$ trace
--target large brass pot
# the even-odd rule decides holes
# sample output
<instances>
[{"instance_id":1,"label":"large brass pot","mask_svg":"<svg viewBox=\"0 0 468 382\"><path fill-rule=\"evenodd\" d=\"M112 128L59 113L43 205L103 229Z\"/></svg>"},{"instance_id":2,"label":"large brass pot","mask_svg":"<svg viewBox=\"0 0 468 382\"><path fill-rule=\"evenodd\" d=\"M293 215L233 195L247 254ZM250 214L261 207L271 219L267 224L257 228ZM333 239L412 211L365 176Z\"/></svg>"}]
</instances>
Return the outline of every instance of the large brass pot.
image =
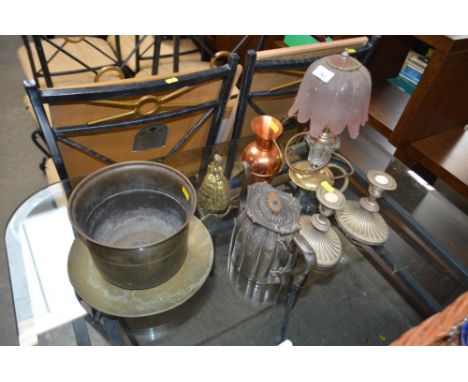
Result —
<instances>
[{"instance_id":1,"label":"large brass pot","mask_svg":"<svg viewBox=\"0 0 468 382\"><path fill-rule=\"evenodd\" d=\"M70 198L68 208L69 217L73 227L89 249L93 260L100 274L111 283L125 289L144 289L153 287L170 279L181 267L185 259L187 248L188 224L195 211L196 205L196 192L189 180L180 172L168 166L153 162L135 161L108 166L89 175L78 184Z\"/></svg>"}]
</instances>

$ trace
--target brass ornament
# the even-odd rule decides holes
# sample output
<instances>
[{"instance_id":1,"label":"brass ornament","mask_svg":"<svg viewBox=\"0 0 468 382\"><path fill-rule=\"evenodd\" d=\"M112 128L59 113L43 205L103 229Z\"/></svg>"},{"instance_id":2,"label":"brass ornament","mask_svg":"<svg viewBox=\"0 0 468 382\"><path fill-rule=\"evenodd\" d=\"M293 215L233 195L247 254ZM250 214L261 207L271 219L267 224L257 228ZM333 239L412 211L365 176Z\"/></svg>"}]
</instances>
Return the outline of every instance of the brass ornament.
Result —
<instances>
[{"instance_id":1,"label":"brass ornament","mask_svg":"<svg viewBox=\"0 0 468 382\"><path fill-rule=\"evenodd\" d=\"M146 95L139 98L139 99L127 101L121 100L113 100L93 101L87 102L90 104L100 106L124 109L129 110L116 115L113 115L88 122L88 125L92 125L117 120L128 117L135 116L146 116L151 115L163 108L169 108L190 107L196 105L193 103L173 103L167 104L167 103L191 90L193 87L189 86L185 86L170 93L162 96Z\"/></svg>"},{"instance_id":2,"label":"brass ornament","mask_svg":"<svg viewBox=\"0 0 468 382\"><path fill-rule=\"evenodd\" d=\"M276 214L280 212L282 208L282 204L281 200L278 196L278 195L272 192L268 193L267 202L269 208L272 213Z\"/></svg>"},{"instance_id":3,"label":"brass ornament","mask_svg":"<svg viewBox=\"0 0 468 382\"><path fill-rule=\"evenodd\" d=\"M204 212L219 214L225 213L230 208L230 190L228 182L224 174L224 169L222 163L222 158L219 154L215 154L213 161L209 164L207 173L203 179L198 194L198 207Z\"/></svg>"},{"instance_id":4,"label":"brass ornament","mask_svg":"<svg viewBox=\"0 0 468 382\"><path fill-rule=\"evenodd\" d=\"M227 51L219 51L215 53L215 54L210 60L210 67L213 68L217 66L219 66L217 62L220 60L224 59L225 60L229 59L231 52Z\"/></svg>"},{"instance_id":5,"label":"brass ornament","mask_svg":"<svg viewBox=\"0 0 468 382\"><path fill-rule=\"evenodd\" d=\"M107 66L102 68L96 73L95 77L94 82L99 82L103 76L107 73L112 72L116 72L119 77L119 79L124 79L125 77L125 75L121 68L117 66Z\"/></svg>"},{"instance_id":6,"label":"brass ornament","mask_svg":"<svg viewBox=\"0 0 468 382\"><path fill-rule=\"evenodd\" d=\"M68 43L72 43L73 44L78 43L85 40L86 36L82 35L80 36L63 36L64 40Z\"/></svg>"}]
</instances>

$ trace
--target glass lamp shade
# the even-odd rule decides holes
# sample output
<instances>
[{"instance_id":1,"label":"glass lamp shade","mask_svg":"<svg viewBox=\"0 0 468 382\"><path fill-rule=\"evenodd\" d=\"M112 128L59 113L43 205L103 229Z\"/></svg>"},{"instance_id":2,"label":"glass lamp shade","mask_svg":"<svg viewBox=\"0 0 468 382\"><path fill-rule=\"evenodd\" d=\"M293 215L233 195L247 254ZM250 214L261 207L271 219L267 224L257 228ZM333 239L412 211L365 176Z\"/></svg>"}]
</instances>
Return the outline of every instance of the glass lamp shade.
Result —
<instances>
[{"instance_id":1,"label":"glass lamp shade","mask_svg":"<svg viewBox=\"0 0 468 382\"><path fill-rule=\"evenodd\" d=\"M333 134L338 135L347 127L350 135L353 139L358 138L360 126L364 125L368 118L368 111L371 93L371 79L369 71L358 61L345 52L344 53L329 56L319 59L309 66L304 76L294 103L288 113L290 117L296 115L299 122L304 123L310 120L310 133L312 137L318 137L327 126Z\"/></svg>"}]
</instances>

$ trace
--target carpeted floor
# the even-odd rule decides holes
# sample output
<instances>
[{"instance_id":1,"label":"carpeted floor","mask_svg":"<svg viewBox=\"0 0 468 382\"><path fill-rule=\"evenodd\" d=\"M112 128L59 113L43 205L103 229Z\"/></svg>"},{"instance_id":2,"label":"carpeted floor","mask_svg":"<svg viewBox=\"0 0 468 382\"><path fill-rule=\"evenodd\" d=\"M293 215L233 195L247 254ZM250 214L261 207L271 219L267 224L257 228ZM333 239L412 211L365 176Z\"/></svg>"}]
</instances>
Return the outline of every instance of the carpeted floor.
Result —
<instances>
[{"instance_id":1,"label":"carpeted floor","mask_svg":"<svg viewBox=\"0 0 468 382\"><path fill-rule=\"evenodd\" d=\"M0 103L0 157L1 161L0 174L0 223L2 235L0 242L0 345L13 345L18 343L7 268L7 262L5 254L4 230L9 218L17 206L32 193L46 185L46 180L39 169L38 165L43 155L31 143L30 136L34 129L33 121L23 105L24 90L22 86L24 76L15 53L22 42L20 36L0 36L0 73L2 73L2 99Z\"/></svg>"}]
</instances>

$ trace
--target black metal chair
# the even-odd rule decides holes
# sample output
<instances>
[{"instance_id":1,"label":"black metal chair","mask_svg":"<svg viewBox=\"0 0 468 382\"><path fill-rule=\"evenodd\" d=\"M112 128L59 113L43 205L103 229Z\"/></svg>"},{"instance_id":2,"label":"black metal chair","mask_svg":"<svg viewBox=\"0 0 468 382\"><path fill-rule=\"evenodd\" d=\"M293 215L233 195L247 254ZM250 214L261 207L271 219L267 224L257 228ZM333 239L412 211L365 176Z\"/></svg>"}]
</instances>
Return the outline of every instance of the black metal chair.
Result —
<instances>
[{"instance_id":1,"label":"black metal chair","mask_svg":"<svg viewBox=\"0 0 468 382\"><path fill-rule=\"evenodd\" d=\"M107 38L119 58L122 65L126 67L137 77L147 77L160 74L167 75L180 72L184 73L203 70L219 65L224 64L231 53L235 53L254 37L258 37L256 44L256 51L262 50L264 42L264 36L244 36L231 51L221 51L215 53L210 45L203 36L184 36L178 35L172 36L150 35L115 35Z\"/></svg>"},{"instance_id":2,"label":"black metal chair","mask_svg":"<svg viewBox=\"0 0 468 382\"><path fill-rule=\"evenodd\" d=\"M238 107L233 130L232 138L236 139L240 137L243 129L246 112L249 105L257 115L262 115L266 114L256 101L267 99L280 99L286 111L291 104L285 104L284 99L289 98L292 105L293 99L298 90L302 77L306 69L315 61L325 55L331 54L335 52L339 49L343 50L343 44L338 44L338 48L331 45L326 45L321 49L320 44L313 45L309 54L306 47L301 47L300 51L302 58L280 58L288 55L288 48L284 48L258 53L253 50L248 50L241 81ZM266 73L273 77L284 74L297 77L297 79L266 89L257 90L252 91L252 83L256 75L260 75ZM351 55L355 57L365 65L368 61L374 51L380 36L372 36L365 45L356 48L351 51ZM285 115L272 114L281 121ZM275 58L275 51L278 52L279 57ZM276 105L271 109L278 111ZM262 54L262 59L257 58ZM351 41L354 39L347 39L346 41ZM290 50L294 53L294 48ZM331 50L327 47L331 46ZM319 48L318 50L312 48Z\"/></svg>"},{"instance_id":3,"label":"black metal chair","mask_svg":"<svg viewBox=\"0 0 468 382\"><path fill-rule=\"evenodd\" d=\"M40 87L50 87L97 82L103 79L119 79L130 76L130 73L124 71L125 67L105 38L94 36L53 36L35 35L33 36L22 36L23 44L18 51L19 60L27 78L33 78Z\"/></svg>"},{"instance_id":4,"label":"black metal chair","mask_svg":"<svg viewBox=\"0 0 468 382\"><path fill-rule=\"evenodd\" d=\"M219 126L227 103L239 60L237 55L232 55L225 65L208 70L169 78L139 81L133 80L120 81L113 84L61 89L40 89L34 80L26 80L24 85L59 176L63 180L72 176L85 174L70 174L67 167L79 164L88 160L98 162L99 167L126 159L114 138L131 137L130 148L131 153L138 153L140 160L143 155L148 159L163 160L175 152L184 150L188 143L205 127L203 133L206 137L202 143L198 138L199 147L208 147L214 144ZM180 136L180 123L185 119L193 122ZM201 163L200 171L205 171L210 156L205 156L207 159ZM60 116L70 118L66 123L57 124ZM98 140L101 133L101 153L94 145ZM50 121L43 106L47 104L50 109ZM70 157L70 152L80 153L79 157ZM110 150L115 154L115 159L106 154ZM161 153L155 159L154 151Z\"/></svg>"},{"instance_id":5,"label":"black metal chair","mask_svg":"<svg viewBox=\"0 0 468 382\"><path fill-rule=\"evenodd\" d=\"M152 36L146 35L112 35L107 37L108 42L113 48L123 67L128 68L133 76L149 76L161 74L167 75L181 71L186 72L201 70L205 70L210 68L209 60L213 54L201 36L166 36L156 35Z\"/></svg>"}]
</instances>

